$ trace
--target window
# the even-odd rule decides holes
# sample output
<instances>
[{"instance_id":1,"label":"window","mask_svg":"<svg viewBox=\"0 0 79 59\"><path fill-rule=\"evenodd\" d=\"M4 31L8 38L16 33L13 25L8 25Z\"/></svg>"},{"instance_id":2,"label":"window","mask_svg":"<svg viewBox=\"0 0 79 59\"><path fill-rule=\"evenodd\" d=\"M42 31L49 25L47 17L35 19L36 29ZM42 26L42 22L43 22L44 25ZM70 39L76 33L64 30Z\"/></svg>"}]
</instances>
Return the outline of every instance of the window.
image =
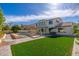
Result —
<instances>
[{"instance_id":1,"label":"window","mask_svg":"<svg viewBox=\"0 0 79 59\"><path fill-rule=\"evenodd\" d=\"M57 23L59 23L59 20L56 20Z\"/></svg>"},{"instance_id":2,"label":"window","mask_svg":"<svg viewBox=\"0 0 79 59\"><path fill-rule=\"evenodd\" d=\"M64 29L62 28L58 28L58 32L64 32Z\"/></svg>"},{"instance_id":3,"label":"window","mask_svg":"<svg viewBox=\"0 0 79 59\"><path fill-rule=\"evenodd\" d=\"M49 24L53 24L53 21L51 20L49 20Z\"/></svg>"},{"instance_id":4,"label":"window","mask_svg":"<svg viewBox=\"0 0 79 59\"><path fill-rule=\"evenodd\" d=\"M55 28L49 28L49 32L53 32L51 31Z\"/></svg>"},{"instance_id":5,"label":"window","mask_svg":"<svg viewBox=\"0 0 79 59\"><path fill-rule=\"evenodd\" d=\"M45 30L41 29L42 32Z\"/></svg>"}]
</instances>

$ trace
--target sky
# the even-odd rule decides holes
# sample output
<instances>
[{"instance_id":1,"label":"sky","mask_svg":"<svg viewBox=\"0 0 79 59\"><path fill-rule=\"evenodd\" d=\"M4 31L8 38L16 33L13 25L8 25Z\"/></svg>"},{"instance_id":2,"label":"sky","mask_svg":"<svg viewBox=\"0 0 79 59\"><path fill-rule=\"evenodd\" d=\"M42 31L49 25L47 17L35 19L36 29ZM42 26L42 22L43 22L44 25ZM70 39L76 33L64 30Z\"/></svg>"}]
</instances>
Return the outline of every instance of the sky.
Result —
<instances>
[{"instance_id":1,"label":"sky","mask_svg":"<svg viewBox=\"0 0 79 59\"><path fill-rule=\"evenodd\" d=\"M34 22L39 20L40 19L47 19L51 18L60 17L62 18L64 22L78 22L79 20L79 3L0 3L0 7L2 8L4 15L6 19L6 22L25 22L29 21Z\"/></svg>"}]
</instances>

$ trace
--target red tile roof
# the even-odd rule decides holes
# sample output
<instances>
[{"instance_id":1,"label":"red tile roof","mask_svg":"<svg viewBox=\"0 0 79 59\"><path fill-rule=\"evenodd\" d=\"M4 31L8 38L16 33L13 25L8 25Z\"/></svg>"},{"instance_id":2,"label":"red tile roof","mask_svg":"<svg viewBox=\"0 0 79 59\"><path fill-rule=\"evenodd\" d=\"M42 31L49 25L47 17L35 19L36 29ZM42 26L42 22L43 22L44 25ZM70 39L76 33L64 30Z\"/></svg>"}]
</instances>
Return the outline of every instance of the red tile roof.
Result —
<instances>
[{"instance_id":1,"label":"red tile roof","mask_svg":"<svg viewBox=\"0 0 79 59\"><path fill-rule=\"evenodd\" d=\"M73 24L70 22L65 22L61 25L64 27L72 26Z\"/></svg>"}]
</instances>

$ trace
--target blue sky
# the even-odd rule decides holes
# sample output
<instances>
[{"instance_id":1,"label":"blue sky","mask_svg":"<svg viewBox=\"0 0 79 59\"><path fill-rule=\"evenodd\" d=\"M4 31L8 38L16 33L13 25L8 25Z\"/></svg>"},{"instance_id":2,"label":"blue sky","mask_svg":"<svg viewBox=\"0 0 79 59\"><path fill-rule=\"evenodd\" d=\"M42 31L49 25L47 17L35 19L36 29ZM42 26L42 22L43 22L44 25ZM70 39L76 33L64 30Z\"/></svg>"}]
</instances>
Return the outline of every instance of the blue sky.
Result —
<instances>
[{"instance_id":1,"label":"blue sky","mask_svg":"<svg viewBox=\"0 0 79 59\"><path fill-rule=\"evenodd\" d=\"M27 4L21 3L13 3L7 4L3 3L5 4L0 4L3 10L5 15L18 15L16 16L20 15L19 16L25 15L29 15L33 14L37 15L41 12L46 11L44 10L48 10L46 6L48 5L46 4L41 4L40 2L40 4L26 3Z\"/></svg>"},{"instance_id":2,"label":"blue sky","mask_svg":"<svg viewBox=\"0 0 79 59\"><path fill-rule=\"evenodd\" d=\"M78 22L79 18L79 4L77 3L50 3L52 4L46 3L4 3L0 4L0 6L2 9L6 19L6 22L25 22L33 20L43 19L46 18L51 18L60 17L64 20L62 21L69 22Z\"/></svg>"}]
</instances>

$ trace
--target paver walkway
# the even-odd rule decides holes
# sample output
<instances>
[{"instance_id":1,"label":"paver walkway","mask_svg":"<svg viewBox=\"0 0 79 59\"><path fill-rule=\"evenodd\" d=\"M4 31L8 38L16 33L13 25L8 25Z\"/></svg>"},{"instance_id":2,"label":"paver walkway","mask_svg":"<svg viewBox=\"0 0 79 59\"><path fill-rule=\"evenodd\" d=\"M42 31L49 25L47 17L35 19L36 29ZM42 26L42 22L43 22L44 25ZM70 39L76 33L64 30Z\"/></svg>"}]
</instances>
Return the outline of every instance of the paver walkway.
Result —
<instances>
[{"instance_id":1,"label":"paver walkway","mask_svg":"<svg viewBox=\"0 0 79 59\"><path fill-rule=\"evenodd\" d=\"M0 56L11 56L12 55L10 47L10 45L8 45L0 47Z\"/></svg>"},{"instance_id":2,"label":"paver walkway","mask_svg":"<svg viewBox=\"0 0 79 59\"><path fill-rule=\"evenodd\" d=\"M28 37L19 39L14 39L13 43L11 40L10 44L3 46L0 47L0 56L11 56L12 55L11 52L10 46L16 44L29 41L34 40L41 38L44 38L44 36L42 36L38 38L32 38ZM12 40L9 34L8 33L6 40L9 39L11 39Z\"/></svg>"},{"instance_id":3,"label":"paver walkway","mask_svg":"<svg viewBox=\"0 0 79 59\"><path fill-rule=\"evenodd\" d=\"M12 54L11 53L10 44L13 42L4 42L0 43L0 56L11 56ZM10 35L8 33L6 36L6 40L9 39L11 39Z\"/></svg>"},{"instance_id":4,"label":"paver walkway","mask_svg":"<svg viewBox=\"0 0 79 59\"><path fill-rule=\"evenodd\" d=\"M13 44L11 45L16 44L29 41L34 40L41 38L44 38L44 36L36 38L34 38L29 37L18 39L14 39L16 40L12 43Z\"/></svg>"},{"instance_id":5,"label":"paver walkway","mask_svg":"<svg viewBox=\"0 0 79 59\"><path fill-rule=\"evenodd\" d=\"M79 56L79 43L78 45L75 41L76 41L76 37L74 40L73 52L72 50L72 56Z\"/></svg>"}]
</instances>

